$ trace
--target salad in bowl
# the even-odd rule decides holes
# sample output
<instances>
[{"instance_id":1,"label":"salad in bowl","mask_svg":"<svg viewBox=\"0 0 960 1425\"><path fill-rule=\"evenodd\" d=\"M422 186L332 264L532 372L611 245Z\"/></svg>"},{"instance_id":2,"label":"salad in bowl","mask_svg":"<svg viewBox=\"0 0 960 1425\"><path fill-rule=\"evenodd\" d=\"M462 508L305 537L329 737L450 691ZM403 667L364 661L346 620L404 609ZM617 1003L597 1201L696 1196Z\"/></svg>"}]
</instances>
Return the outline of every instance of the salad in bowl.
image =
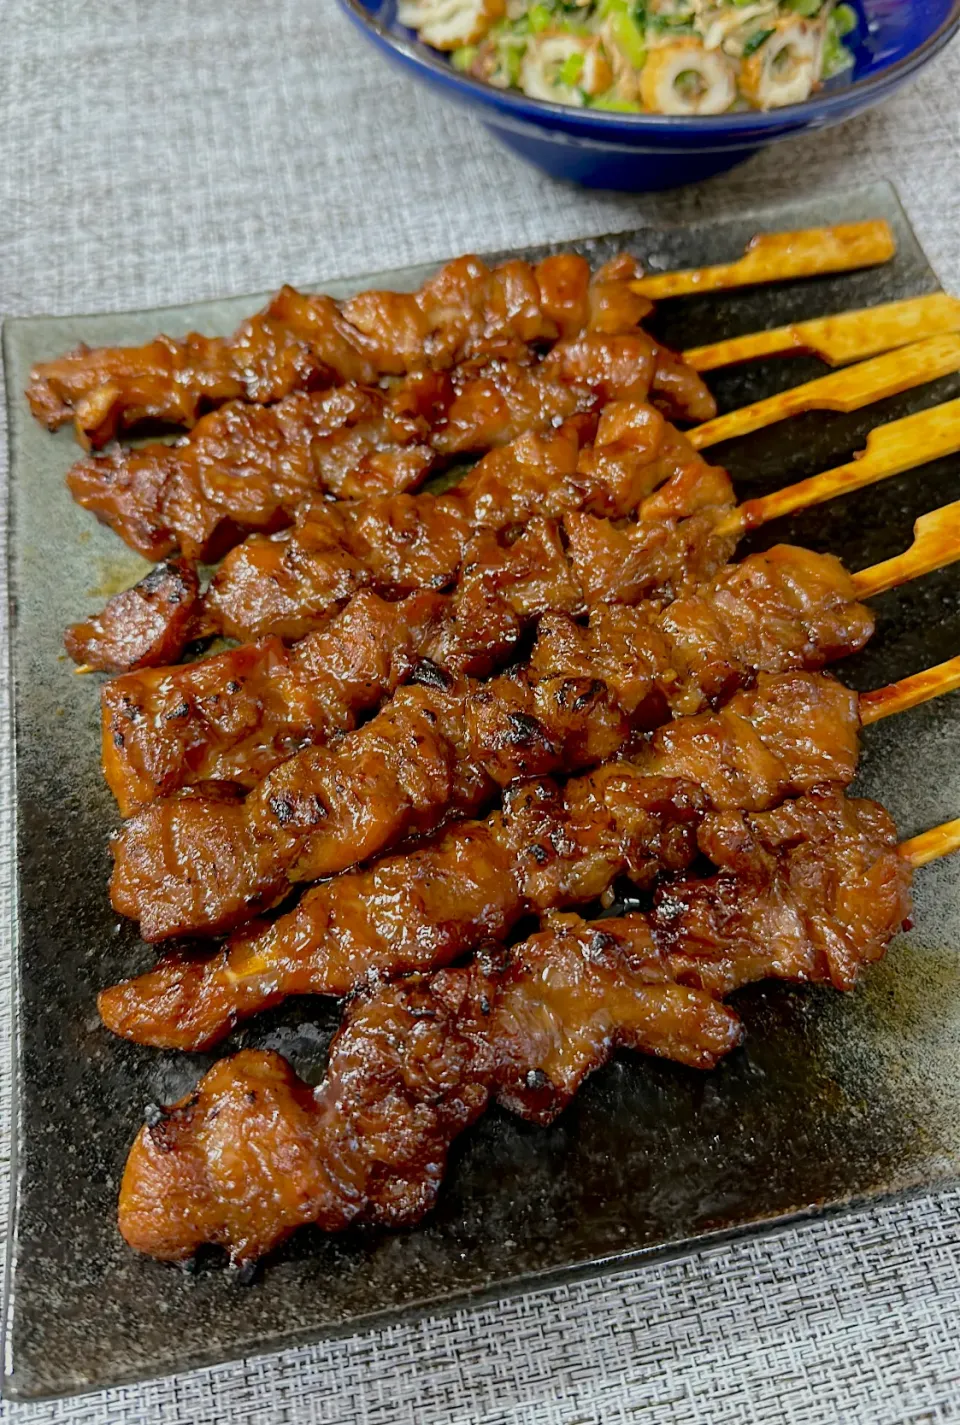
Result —
<instances>
[{"instance_id":1,"label":"salad in bowl","mask_svg":"<svg viewBox=\"0 0 960 1425\"><path fill-rule=\"evenodd\" d=\"M692 116L778 108L805 102L829 79L854 66L853 54L844 41L857 30L857 15L850 5L828 0L400 0L397 18L427 45L450 54L454 67L499 89L519 91L527 97L575 107L631 113Z\"/></svg>"}]
</instances>

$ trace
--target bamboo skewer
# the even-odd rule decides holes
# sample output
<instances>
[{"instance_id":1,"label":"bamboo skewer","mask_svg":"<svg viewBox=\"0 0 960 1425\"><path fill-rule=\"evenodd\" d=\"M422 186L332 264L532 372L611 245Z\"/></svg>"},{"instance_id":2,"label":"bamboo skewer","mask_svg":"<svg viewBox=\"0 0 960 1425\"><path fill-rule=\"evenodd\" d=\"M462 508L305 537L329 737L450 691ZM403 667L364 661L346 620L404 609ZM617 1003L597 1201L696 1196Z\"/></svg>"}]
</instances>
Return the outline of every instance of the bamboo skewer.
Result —
<instances>
[{"instance_id":1,"label":"bamboo skewer","mask_svg":"<svg viewBox=\"0 0 960 1425\"><path fill-rule=\"evenodd\" d=\"M960 334L949 334L928 339L802 384L718 417L686 432L695 448L701 449L766 427L789 417L813 410L850 412L872 403L930 382L960 370Z\"/></svg>"},{"instance_id":2,"label":"bamboo skewer","mask_svg":"<svg viewBox=\"0 0 960 1425\"><path fill-rule=\"evenodd\" d=\"M852 461L764 496L744 501L717 526L720 533L747 532L765 523L903 473L960 451L960 398L876 428L870 433L865 451Z\"/></svg>"},{"instance_id":3,"label":"bamboo skewer","mask_svg":"<svg viewBox=\"0 0 960 1425\"><path fill-rule=\"evenodd\" d=\"M922 576L960 560L960 500L920 517L914 525L914 540L910 547L902 553L853 575L853 582L859 599L867 599L911 580Z\"/></svg>"},{"instance_id":4,"label":"bamboo skewer","mask_svg":"<svg viewBox=\"0 0 960 1425\"><path fill-rule=\"evenodd\" d=\"M879 265L891 259L896 251L896 244L890 225L882 219L859 223L770 234L759 234L751 240L743 257L731 263L645 276L632 283L633 290L656 300L699 292L716 291L838 272Z\"/></svg>"},{"instance_id":5,"label":"bamboo skewer","mask_svg":"<svg viewBox=\"0 0 960 1425\"><path fill-rule=\"evenodd\" d=\"M916 836L900 844L899 851L900 856L916 869L960 850L960 817Z\"/></svg>"},{"instance_id":6,"label":"bamboo skewer","mask_svg":"<svg viewBox=\"0 0 960 1425\"><path fill-rule=\"evenodd\" d=\"M960 688L960 655L940 664L882 688L860 695L859 706L861 723L866 726L911 709Z\"/></svg>"},{"instance_id":7,"label":"bamboo skewer","mask_svg":"<svg viewBox=\"0 0 960 1425\"><path fill-rule=\"evenodd\" d=\"M780 327L693 348L683 353L685 362L699 372L705 372L766 357L805 353L817 356L832 366L841 366L889 351L933 336L960 331L960 299L942 292L935 294Z\"/></svg>"}]
</instances>

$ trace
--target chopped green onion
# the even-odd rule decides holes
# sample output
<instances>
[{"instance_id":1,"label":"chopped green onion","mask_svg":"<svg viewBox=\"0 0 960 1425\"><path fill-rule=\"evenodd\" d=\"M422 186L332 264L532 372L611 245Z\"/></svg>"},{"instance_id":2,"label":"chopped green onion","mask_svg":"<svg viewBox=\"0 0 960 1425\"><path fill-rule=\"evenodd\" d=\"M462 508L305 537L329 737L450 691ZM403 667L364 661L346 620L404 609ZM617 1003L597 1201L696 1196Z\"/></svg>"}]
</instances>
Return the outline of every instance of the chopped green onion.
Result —
<instances>
[{"instance_id":1,"label":"chopped green onion","mask_svg":"<svg viewBox=\"0 0 960 1425\"><path fill-rule=\"evenodd\" d=\"M568 56L559 69L557 82L568 87L575 87L580 79L584 65L584 58L582 54L575 53Z\"/></svg>"},{"instance_id":2,"label":"chopped green onion","mask_svg":"<svg viewBox=\"0 0 960 1425\"><path fill-rule=\"evenodd\" d=\"M626 13L619 13L610 18L610 34L628 62L636 69L642 69L647 60L647 50L645 36L632 17Z\"/></svg>"},{"instance_id":3,"label":"chopped green onion","mask_svg":"<svg viewBox=\"0 0 960 1425\"><path fill-rule=\"evenodd\" d=\"M659 32L668 32L675 34L695 32L695 17L691 15L664 16L656 15L648 16L647 24L652 29Z\"/></svg>"},{"instance_id":4,"label":"chopped green onion","mask_svg":"<svg viewBox=\"0 0 960 1425\"><path fill-rule=\"evenodd\" d=\"M785 8L804 17L810 18L818 14L822 7L822 0L783 0Z\"/></svg>"},{"instance_id":5,"label":"chopped green onion","mask_svg":"<svg viewBox=\"0 0 960 1425\"><path fill-rule=\"evenodd\" d=\"M831 18L834 29L838 36L843 37L855 31L858 27L858 18L856 12L850 4L839 4L832 13Z\"/></svg>"},{"instance_id":6,"label":"chopped green onion","mask_svg":"<svg viewBox=\"0 0 960 1425\"><path fill-rule=\"evenodd\" d=\"M553 16L544 4L536 4L528 11L528 17L530 28L533 33L540 33L553 25Z\"/></svg>"},{"instance_id":7,"label":"chopped green onion","mask_svg":"<svg viewBox=\"0 0 960 1425\"><path fill-rule=\"evenodd\" d=\"M509 84L514 87L519 86L522 64L526 46L522 48L512 47L504 51L502 60L506 77Z\"/></svg>"},{"instance_id":8,"label":"chopped green onion","mask_svg":"<svg viewBox=\"0 0 960 1425\"><path fill-rule=\"evenodd\" d=\"M762 29L753 33L744 44L742 54L745 59L756 53L775 31L771 29Z\"/></svg>"},{"instance_id":9,"label":"chopped green onion","mask_svg":"<svg viewBox=\"0 0 960 1425\"><path fill-rule=\"evenodd\" d=\"M848 46L843 43L842 36L850 34L852 29L857 29L857 17L851 6L843 4L832 11L827 22L822 65L822 77L831 78L854 66L854 57Z\"/></svg>"},{"instance_id":10,"label":"chopped green onion","mask_svg":"<svg viewBox=\"0 0 960 1425\"><path fill-rule=\"evenodd\" d=\"M477 45L467 45L454 50L451 57L451 61L454 68L461 72L468 72L473 64L477 54Z\"/></svg>"}]
</instances>

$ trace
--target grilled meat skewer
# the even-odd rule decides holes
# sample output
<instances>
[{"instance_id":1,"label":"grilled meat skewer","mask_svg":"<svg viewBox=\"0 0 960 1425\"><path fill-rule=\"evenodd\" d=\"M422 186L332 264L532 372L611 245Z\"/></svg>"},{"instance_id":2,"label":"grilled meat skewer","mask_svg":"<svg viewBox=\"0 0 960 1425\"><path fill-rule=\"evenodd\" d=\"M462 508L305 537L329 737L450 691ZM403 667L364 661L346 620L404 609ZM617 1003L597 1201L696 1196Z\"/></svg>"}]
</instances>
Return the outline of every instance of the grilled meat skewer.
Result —
<instances>
[{"instance_id":1,"label":"grilled meat skewer","mask_svg":"<svg viewBox=\"0 0 960 1425\"><path fill-rule=\"evenodd\" d=\"M72 419L81 444L101 446L122 429L150 420L191 427L202 411L236 399L268 405L294 392L350 382L372 384L384 375L402 375L423 369L443 371L477 357L525 360L538 348L589 330L624 331L636 326L652 309L648 300L629 289L638 269L629 256L614 259L592 277L586 260L571 254L549 257L536 265L513 259L491 269L479 258L467 256L444 265L417 293L366 291L342 302L284 287L260 314L247 320L231 338L210 338L194 333L179 341L163 336L141 347L79 350L34 368L27 394L34 415L52 430Z\"/></svg>"},{"instance_id":2,"label":"grilled meat skewer","mask_svg":"<svg viewBox=\"0 0 960 1425\"><path fill-rule=\"evenodd\" d=\"M363 991L351 1001L330 1051L326 1080L315 1090L299 1080L279 1054L249 1050L217 1064L184 1101L154 1114L131 1150L120 1191L119 1226L130 1246L155 1257L184 1261L206 1242L226 1248L234 1262L255 1261L306 1222L334 1232L358 1221L393 1227L417 1223L436 1201L451 1141L480 1116L492 1098L532 1121L549 1124L618 1046L655 1054L700 1069L710 1068L742 1039L739 1019L720 999L740 985L768 977L852 988L861 967L879 958L909 912L910 865L897 854L892 821L877 804L830 794L795 801L769 812L707 814L699 830L701 848L721 869L710 879L673 882L658 893L652 913L586 924L576 916L556 916L542 931L512 949L478 956L470 965Z\"/></svg>"},{"instance_id":3,"label":"grilled meat skewer","mask_svg":"<svg viewBox=\"0 0 960 1425\"><path fill-rule=\"evenodd\" d=\"M635 731L662 723L673 707L689 711L715 703L763 671L815 666L864 646L874 626L869 611L854 600L852 581L835 559L784 547L729 568L696 595L655 616L650 609L601 608L585 630L563 615L544 618L528 665L486 684L451 677L427 662L412 675L419 686L402 687L371 721L328 748L310 747L279 764L246 798L202 790L153 802L127 823L114 841L113 906L138 921L148 941L186 933L220 934L281 900L296 882L319 880L369 858L410 834L424 833L455 817L475 814L492 800L496 789L519 779L588 768L627 750Z\"/></svg>"},{"instance_id":4,"label":"grilled meat skewer","mask_svg":"<svg viewBox=\"0 0 960 1425\"><path fill-rule=\"evenodd\" d=\"M388 977L450 964L486 938L504 938L522 915L586 904L602 895L622 873L644 886L661 872L685 868L695 853L695 830L705 810L764 809L827 784L849 785L857 763L859 719L855 694L824 674L794 673L760 677L755 688L738 692L720 712L682 718L658 731L631 762L612 762L559 788L547 779L522 784L506 793L503 808L482 821L459 823L423 849L382 859L366 871L343 874L307 892L296 907L270 924L254 923L237 932L210 960L167 959L152 971L100 993L99 1007L107 1026L131 1039L164 1047L197 1049L216 1042L238 1021L298 993L344 995L373 975ZM176 910L193 887L192 918L202 919L202 899L211 885L225 898L245 872L229 854L218 856L219 843L202 834L190 839L191 880L178 862ZM151 914L166 916L161 885Z\"/></svg>"},{"instance_id":5,"label":"grilled meat skewer","mask_svg":"<svg viewBox=\"0 0 960 1425\"><path fill-rule=\"evenodd\" d=\"M529 433L486 457L456 488L443 495L407 494L354 502L309 502L299 509L293 529L273 538L252 535L229 553L203 600L197 597L186 637L219 632L242 638L275 635L293 640L320 626L333 608L366 586L395 598L425 587L438 590L468 578L474 583L495 577L523 523L579 511L595 517L602 531L609 521L637 513L643 526L632 535L619 533L610 557L620 558L624 538L632 543L634 564L656 561L646 580L656 582L660 539L650 527L709 506L733 506L733 491L725 472L707 465L654 408L641 401L612 402L601 417L583 415L548 433ZM131 610L123 607L130 629L113 612L125 595L117 595L99 616L67 631L70 654L92 667L118 669L118 656L138 644ZM580 523L571 535L576 550L583 541ZM579 578L575 554L566 583ZM557 542L562 534L555 524L551 538Z\"/></svg>"},{"instance_id":6,"label":"grilled meat skewer","mask_svg":"<svg viewBox=\"0 0 960 1425\"><path fill-rule=\"evenodd\" d=\"M287 649L273 638L177 668L149 670L112 680L101 689L104 772L125 816L160 796L206 781L227 781L249 789L304 744L326 744L408 679L422 659L453 675L485 676L511 647L525 606L506 602L512 593L474 587L474 597L420 594L390 605L367 591L357 596L322 629ZM782 546L732 565L669 607L601 605L593 613L586 631L562 615L544 615L529 667L534 681L561 675L604 680L639 726L653 726L670 713L693 713L725 696L755 671L819 666L863 647L873 628L870 615L855 599L849 576L832 557Z\"/></svg>"},{"instance_id":7,"label":"grilled meat skewer","mask_svg":"<svg viewBox=\"0 0 960 1425\"><path fill-rule=\"evenodd\" d=\"M78 461L67 475L73 497L146 558L157 560L178 550L186 557L214 561L250 531L273 532L289 524L300 504L315 497L362 498L410 490L449 459L503 446L528 430L539 431L620 398L652 399L672 416L696 422L715 414L715 403L700 378L643 332L616 334L593 332L556 344L542 361L532 366L499 360L478 367L471 363L450 373L418 372L387 391L354 385L321 392L298 392L267 408L234 401L203 417L190 435L174 445L157 443L135 450L116 449Z\"/></svg>"},{"instance_id":8,"label":"grilled meat skewer","mask_svg":"<svg viewBox=\"0 0 960 1425\"><path fill-rule=\"evenodd\" d=\"M727 473L705 463L679 434L667 427L662 442L655 442L647 407L624 401L606 409L594 445L581 448L573 470L554 454L556 437L536 450L537 437L523 437L516 461L503 452L486 458L482 475L460 497L403 496L351 506L312 505L301 508L291 529L271 538L251 536L226 555L204 599L204 617L210 629L244 640L272 633L289 640L308 634L335 604L363 586L396 597L423 587L445 588L464 578L481 580L509 546L513 524L533 518L551 519L567 554L568 577L577 587L580 609L604 599L627 601L686 583L678 559L691 557L692 532L668 559L663 547L677 521L705 511L729 512L736 500ZM492 474L493 498L487 499L480 483ZM711 527L697 528L700 541L709 540ZM627 512L633 517L621 528L619 522Z\"/></svg>"},{"instance_id":9,"label":"grilled meat skewer","mask_svg":"<svg viewBox=\"0 0 960 1425\"><path fill-rule=\"evenodd\" d=\"M209 778L234 778L251 786L268 766L255 757L248 763L250 731L263 722L269 758L274 736L287 748L295 735L305 742L329 737L329 721L325 719L314 737L303 717L312 704L300 676L320 681L320 703L330 698L346 711L340 688L344 658L329 641L341 624L354 623L349 604L317 640L311 637L282 657L273 676L275 641L258 649L237 650L235 665L215 658L190 670L168 669L110 683L103 691L103 759L107 776L125 812L161 793ZM668 518L656 537L648 530L648 554L661 556L665 574L678 548L697 552L696 577L702 581L724 542L782 513L833 497L851 478L862 485L898 472L917 457L956 442L947 406L879 429L860 460L718 515L708 508L677 523ZM532 524L496 571L485 570L478 585L474 570L456 597L437 605L444 633L429 632L430 647L419 650L449 672L488 672L509 647L519 621L544 594L533 565L517 570L517 555L527 546ZM952 504L918 520L911 548L893 560L853 576L858 591L876 593L939 567L960 555L956 529L958 507ZM373 602L359 619L359 656L345 661L355 672L348 685L365 709L390 690L382 683L384 665L391 661L390 640L376 633L378 606L389 635L390 619L383 606ZM642 506L647 513L663 516L710 498L701 482L706 473L687 466ZM788 583L785 610L808 616L811 608L803 592L808 575L798 570L796 588ZM320 676L312 651L315 641L319 657L331 659L335 675L332 688ZM546 585L554 599L572 596L559 568ZM628 596L636 570L618 570L626 585L617 590L611 577L605 592ZM563 551L548 540L541 544L545 558L563 563ZM770 630L779 639L784 635L779 609ZM407 640L399 645L404 660L415 654ZM157 632L147 616L145 634L152 641ZM215 681L221 673L228 684L226 691ZM397 674L405 677L413 664L407 663ZM722 624L732 614L724 602ZM366 702L361 684L370 683ZM714 611L709 627L718 628Z\"/></svg>"}]
</instances>

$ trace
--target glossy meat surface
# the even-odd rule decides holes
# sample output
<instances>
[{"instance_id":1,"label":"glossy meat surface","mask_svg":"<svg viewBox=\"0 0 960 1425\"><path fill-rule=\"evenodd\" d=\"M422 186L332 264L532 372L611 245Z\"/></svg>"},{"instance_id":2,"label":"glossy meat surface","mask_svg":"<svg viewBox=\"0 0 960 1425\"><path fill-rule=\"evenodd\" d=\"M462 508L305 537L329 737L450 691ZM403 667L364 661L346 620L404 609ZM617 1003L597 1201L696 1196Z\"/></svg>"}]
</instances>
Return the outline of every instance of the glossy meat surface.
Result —
<instances>
[{"instance_id":1,"label":"glossy meat surface","mask_svg":"<svg viewBox=\"0 0 960 1425\"><path fill-rule=\"evenodd\" d=\"M407 678L422 659L442 650L453 610L445 597L422 592L390 604L369 591L362 591L323 627L290 649L274 637L180 666L152 668L110 680L101 689L103 769L124 816L146 802L194 783L227 782L251 788L274 767L309 743L319 743L354 727L360 715L374 708ZM489 647L504 655L513 644L513 624L500 620L501 647L496 646L491 623Z\"/></svg>"},{"instance_id":2,"label":"glossy meat surface","mask_svg":"<svg viewBox=\"0 0 960 1425\"><path fill-rule=\"evenodd\" d=\"M275 903L298 881L320 879L362 862L406 836L429 831L451 817L475 814L495 789L520 778L581 770L625 751L637 726L652 726L669 714L672 697L691 705L693 688L678 688L680 659L649 610L602 609L586 630L560 615L544 620L527 668L485 684L453 679L431 662L414 671L424 687L400 689L375 718L327 751L311 746L277 766L241 805L216 794L193 793L155 801L134 816L115 839L111 899L118 912L140 921L142 934L150 942L176 935L221 933ZM822 780L829 780L835 750L829 737L838 697L846 699L840 726L855 726L855 698L830 681L819 684L802 676L763 684L765 696L748 709L677 720L657 741L667 776L699 776L716 804L730 804L741 792L750 805L757 779L766 777L772 759L793 756L793 745L817 722L814 745L829 748ZM771 599L755 608L754 648L719 639L713 663L725 655L723 691L727 695L762 668L748 656L766 657L772 670L824 662L824 654L811 642L810 599L802 602L806 620L778 648L769 628ZM788 596L797 592L793 565L777 551L757 558L761 571L738 575L740 589L768 593L786 580ZM800 570L820 574L832 594L847 581L838 565L801 553ZM871 626L859 604L844 610L854 643ZM827 600L826 653L837 654L837 611ZM740 606L730 597L723 606L742 614ZM807 748L798 757L809 778ZM851 735L850 758L856 760L856 737Z\"/></svg>"},{"instance_id":3,"label":"glossy meat surface","mask_svg":"<svg viewBox=\"0 0 960 1425\"><path fill-rule=\"evenodd\" d=\"M172 445L158 442L130 450L118 446L76 462L66 477L73 498L116 532L131 548L153 560L179 549L187 558L215 561L249 531L282 529L303 499L329 491L338 495L361 495L408 489L420 483L437 458L427 439L430 427L424 419L398 412L377 389L348 386L329 392L297 393L270 407L232 402L202 417L188 438Z\"/></svg>"},{"instance_id":4,"label":"glossy meat surface","mask_svg":"<svg viewBox=\"0 0 960 1425\"><path fill-rule=\"evenodd\" d=\"M248 788L304 743L321 743L346 729L409 676L420 655L450 673L489 672L511 649L519 622L500 594L481 587L471 608L462 596L416 595L394 605L362 592L323 628L287 650L273 638L179 668L146 671L117 679L102 688L104 770L124 816L155 798L203 781L228 780ZM599 605L585 628L563 613L542 615L529 663L533 681L565 677L600 680L616 691L618 704L638 726L653 727L671 715L695 713L723 700L757 672L817 667L863 648L873 630L872 615L856 601L852 581L836 559L785 545L724 568L700 589L666 607Z\"/></svg>"},{"instance_id":5,"label":"glossy meat surface","mask_svg":"<svg viewBox=\"0 0 960 1425\"><path fill-rule=\"evenodd\" d=\"M283 529L304 501L321 495L355 499L413 489L437 463L508 444L526 431L540 431L618 399L656 400L671 416L701 420L714 409L712 396L684 366L685 385L660 391L659 372L672 370L679 362L642 333L617 335L595 332L557 345L542 362L529 366L510 361L470 363L449 373L418 372L386 390L350 385L327 391L294 393L271 407L232 402L202 417L190 435L174 445L157 443L134 450L114 449L76 462L66 478L72 496L145 557L157 559L178 549L189 558L216 560L248 532Z\"/></svg>"},{"instance_id":6,"label":"glossy meat surface","mask_svg":"<svg viewBox=\"0 0 960 1425\"><path fill-rule=\"evenodd\" d=\"M170 663L179 656L190 637L201 599L199 582L195 568L188 561L177 559L159 564L134 586L112 597L99 614L70 626L64 633L64 645L69 656L79 665L110 672L133 670Z\"/></svg>"},{"instance_id":7,"label":"glossy meat surface","mask_svg":"<svg viewBox=\"0 0 960 1425\"><path fill-rule=\"evenodd\" d=\"M733 490L724 472L712 470L649 405L619 401L606 409L592 445L584 442L582 422L545 435L527 435L488 457L454 490L443 496L405 495L353 503L302 506L292 530L271 538L253 536L231 551L217 572L205 599L209 625L242 639L273 633L285 638L302 637L338 601L364 586L395 597L423 588L443 589L466 577L479 578L489 562L510 548L514 528L532 519L562 521L556 537L570 547L566 562L582 608L606 598L633 601L670 583L676 586L712 572L734 543L714 537L718 513L733 506ZM603 531L615 528L610 521L628 519L626 538L637 546L627 579L619 552L580 559L569 517L592 519ZM600 568L606 571L604 587L594 589ZM702 514L694 527L686 525L687 514Z\"/></svg>"},{"instance_id":8,"label":"glossy meat surface","mask_svg":"<svg viewBox=\"0 0 960 1425\"><path fill-rule=\"evenodd\" d=\"M740 985L763 978L827 984L839 990L853 989L862 967L881 957L891 936L910 915L911 867L897 852L895 828L888 813L876 803L826 792L793 800L759 814L729 811L706 816L698 834L702 851L720 870L708 879L664 886L657 894L653 914L655 933L681 981L724 996Z\"/></svg>"},{"instance_id":9,"label":"glossy meat surface","mask_svg":"<svg viewBox=\"0 0 960 1425\"><path fill-rule=\"evenodd\" d=\"M270 924L241 929L213 959L163 962L154 970L100 993L100 1012L108 1027L131 1038L163 1047L196 1048L215 1042L239 1019L278 1003L289 993L345 994L373 973L391 977L451 962L488 937L503 937L523 914L585 904L603 894L621 873L643 884L663 869L690 864L692 831L703 810L764 809L828 783L847 785L855 775L858 721L855 695L824 674L761 675L756 687L737 693L723 712L685 720L656 733L635 762L613 762L568 783L561 794L548 782L523 783L486 822L463 822L420 851L386 858L364 872L344 874L307 892L296 907ZM695 733L684 743L671 732L695 724Z\"/></svg>"},{"instance_id":10,"label":"glossy meat surface","mask_svg":"<svg viewBox=\"0 0 960 1425\"><path fill-rule=\"evenodd\" d=\"M72 418L79 439L86 445L101 446L120 430L150 420L190 427L203 410L236 399L259 404L273 403L292 393L348 382L373 383L380 377L424 369L443 370L479 356L527 360L532 349L591 327L603 331L629 331L649 312L651 305L628 288L637 270L631 259L616 260L591 279L587 261L574 255L557 255L534 266L516 259L491 269L479 258L468 256L449 263L414 294L367 290L342 303L284 287L260 314L247 320L231 338L211 338L192 333L181 341L163 336L141 347L92 350L84 348L34 368L27 394L34 415L53 430Z\"/></svg>"},{"instance_id":11,"label":"glossy meat surface","mask_svg":"<svg viewBox=\"0 0 960 1425\"><path fill-rule=\"evenodd\" d=\"M219 934L281 900L297 882L319 880L367 860L403 838L431 831L453 818L475 814L492 801L496 789L518 779L594 766L618 754L630 737L633 722L610 687L597 678L560 676L535 682L521 673L482 684L449 676L432 663L414 669L413 684L399 690L374 718L330 747L310 747L281 762L243 801L201 789L150 803L126 823L113 842L112 904L120 913L140 921L142 935L150 941L187 934Z\"/></svg>"},{"instance_id":12,"label":"glossy meat surface","mask_svg":"<svg viewBox=\"0 0 960 1425\"><path fill-rule=\"evenodd\" d=\"M531 1121L550 1122L618 1046L655 1054L706 1069L741 1041L740 1021L719 999L738 986L769 976L850 987L862 965L877 960L909 911L909 866L897 856L894 829L881 807L833 794L792 802L770 813L707 815L701 829L702 846L722 867L710 880L680 880L659 893L652 914L588 923L574 916L555 916L544 930L506 952L478 956L471 965L361 992L351 1003L331 1048L326 1080L312 1092L277 1055L248 1050L215 1066L186 1100L158 1113L138 1135L125 1170L118 1209L121 1231L132 1247L157 1257L183 1261L205 1242L220 1245L237 1261L254 1260L308 1221L330 1232L360 1221L395 1227L417 1222L436 1201L451 1141L477 1118L492 1097Z\"/></svg>"},{"instance_id":13,"label":"glossy meat surface","mask_svg":"<svg viewBox=\"0 0 960 1425\"><path fill-rule=\"evenodd\" d=\"M252 639L275 635L291 641L323 625L332 610L362 588L373 587L393 598L423 588L466 587L501 593L517 609L518 597L532 616L548 608L583 608L584 569L566 551L568 536L557 521L566 511L583 510L603 528L627 515L666 526L645 536L652 551L644 580L642 552L635 558L630 593L653 588L666 577L680 581L676 560L691 559L691 546L697 546L696 569L689 578L709 574L734 546L733 536L718 537L714 530L720 509L731 506L734 493L724 472L707 466L686 440L644 401L611 402L601 417L582 415L545 434L528 433L489 455L446 495L399 495L361 501L309 502L299 509L294 527L274 537L250 536L229 553L204 597L202 615L190 632ZM126 637L135 645L140 636L134 614L117 595L101 616L117 622L121 613L132 621ZM520 540L525 523L534 525L543 565L541 573ZM538 587L524 595L518 584L518 566L525 559ZM617 597L614 551L606 581L612 598ZM683 523L688 508L701 514L695 526Z\"/></svg>"}]
</instances>

